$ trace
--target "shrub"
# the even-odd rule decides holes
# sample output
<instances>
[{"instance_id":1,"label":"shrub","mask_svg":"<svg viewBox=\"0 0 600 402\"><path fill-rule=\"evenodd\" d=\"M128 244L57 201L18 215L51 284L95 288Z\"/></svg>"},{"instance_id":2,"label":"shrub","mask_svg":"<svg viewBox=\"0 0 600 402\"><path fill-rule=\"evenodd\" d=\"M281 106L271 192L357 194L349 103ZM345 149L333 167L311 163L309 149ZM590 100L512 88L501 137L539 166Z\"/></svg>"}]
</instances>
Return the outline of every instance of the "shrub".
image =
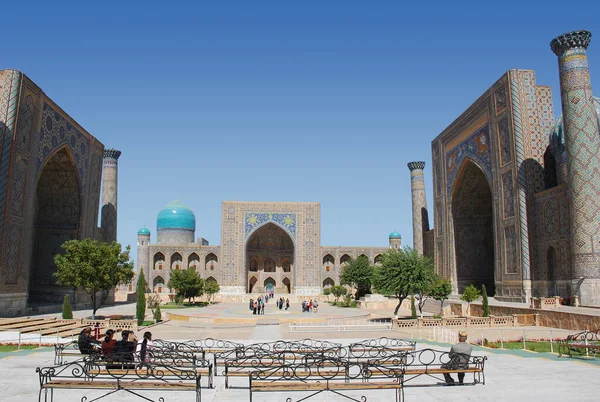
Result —
<instances>
[{"instance_id":1,"label":"shrub","mask_svg":"<svg viewBox=\"0 0 600 402\"><path fill-rule=\"evenodd\" d=\"M327 296L331 294L331 290L330 288L326 288L323 290L323 294Z\"/></svg>"},{"instance_id":2,"label":"shrub","mask_svg":"<svg viewBox=\"0 0 600 402\"><path fill-rule=\"evenodd\" d=\"M481 289L482 299L483 317L489 317L489 309L488 298L486 289L485 285L482 285L482 291Z\"/></svg>"},{"instance_id":3,"label":"shrub","mask_svg":"<svg viewBox=\"0 0 600 402\"><path fill-rule=\"evenodd\" d=\"M144 321L146 310L145 283L144 274L141 270L138 278L136 292L136 316L138 323L138 325L142 325Z\"/></svg>"},{"instance_id":4,"label":"shrub","mask_svg":"<svg viewBox=\"0 0 600 402\"><path fill-rule=\"evenodd\" d=\"M415 302L414 296L411 296L411 318L416 319L417 317L416 307Z\"/></svg>"},{"instance_id":5,"label":"shrub","mask_svg":"<svg viewBox=\"0 0 600 402\"><path fill-rule=\"evenodd\" d=\"M159 304L153 312L153 317L156 322L162 321L162 318L160 306Z\"/></svg>"},{"instance_id":6,"label":"shrub","mask_svg":"<svg viewBox=\"0 0 600 402\"><path fill-rule=\"evenodd\" d=\"M65 319L73 319L73 315L72 310L70 299L70 295L65 295L62 307L62 318Z\"/></svg>"}]
</instances>

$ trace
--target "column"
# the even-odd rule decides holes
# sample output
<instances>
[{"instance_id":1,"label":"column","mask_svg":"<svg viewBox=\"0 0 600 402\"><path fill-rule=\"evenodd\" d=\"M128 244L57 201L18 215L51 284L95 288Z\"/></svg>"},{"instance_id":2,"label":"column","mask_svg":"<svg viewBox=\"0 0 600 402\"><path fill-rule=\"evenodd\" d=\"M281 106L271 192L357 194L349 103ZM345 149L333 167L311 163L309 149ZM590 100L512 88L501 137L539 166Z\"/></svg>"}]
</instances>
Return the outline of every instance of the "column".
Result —
<instances>
[{"instance_id":1,"label":"column","mask_svg":"<svg viewBox=\"0 0 600 402\"><path fill-rule=\"evenodd\" d=\"M408 167L411 173L412 212L413 234L413 248L418 251L419 254L423 255L423 243L424 231L430 230L429 229L426 194L425 191L423 170L425 166L425 161L418 161L416 162L409 162Z\"/></svg>"},{"instance_id":2,"label":"column","mask_svg":"<svg viewBox=\"0 0 600 402\"><path fill-rule=\"evenodd\" d=\"M579 294L582 305L600 305L600 196L600 137L597 114L594 108L591 83L586 51L591 39L591 33L587 31L575 31L557 37L551 41L551 49L558 56L559 62L560 82L568 172L568 191L570 208L571 259L573 276L572 293Z\"/></svg>"},{"instance_id":3,"label":"column","mask_svg":"<svg viewBox=\"0 0 600 402\"><path fill-rule=\"evenodd\" d=\"M107 149L104 151L103 168L102 193L101 226L104 230L104 241L111 242L117 240L117 200L118 178L118 159L122 152L114 149Z\"/></svg>"}]
</instances>

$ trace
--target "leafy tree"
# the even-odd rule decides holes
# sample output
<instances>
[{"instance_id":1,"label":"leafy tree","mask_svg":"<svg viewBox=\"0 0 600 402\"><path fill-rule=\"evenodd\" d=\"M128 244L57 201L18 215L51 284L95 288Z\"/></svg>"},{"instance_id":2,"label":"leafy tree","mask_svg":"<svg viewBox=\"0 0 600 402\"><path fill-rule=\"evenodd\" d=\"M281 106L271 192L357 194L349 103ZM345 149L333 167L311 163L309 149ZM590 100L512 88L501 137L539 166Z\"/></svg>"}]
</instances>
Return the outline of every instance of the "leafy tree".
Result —
<instances>
[{"instance_id":1,"label":"leafy tree","mask_svg":"<svg viewBox=\"0 0 600 402\"><path fill-rule=\"evenodd\" d=\"M414 272L412 292L414 293L421 318L423 315L423 308L426 300L431 296L431 292L433 285L438 278L434 271L433 264L430 259L426 257L421 257L424 259L422 269L417 270Z\"/></svg>"},{"instance_id":2,"label":"leafy tree","mask_svg":"<svg viewBox=\"0 0 600 402\"><path fill-rule=\"evenodd\" d=\"M339 285L334 285L336 286L331 287L331 294L333 294L336 299L336 303L338 302L339 298L346 295L348 291L346 290L348 289L343 286Z\"/></svg>"},{"instance_id":3,"label":"leafy tree","mask_svg":"<svg viewBox=\"0 0 600 402\"><path fill-rule=\"evenodd\" d=\"M483 284L481 289L482 299L483 317L489 317L489 309L488 298L486 288L484 284Z\"/></svg>"},{"instance_id":4,"label":"leafy tree","mask_svg":"<svg viewBox=\"0 0 600 402\"><path fill-rule=\"evenodd\" d=\"M157 294L152 294L154 295L150 295L147 299L147 306L152 312L153 317L157 322L162 320L161 319L161 315L160 306L161 300L159 295Z\"/></svg>"},{"instance_id":5,"label":"leafy tree","mask_svg":"<svg viewBox=\"0 0 600 402\"><path fill-rule=\"evenodd\" d=\"M410 298L411 304L411 318L416 319L417 317L416 307L415 303L415 299L413 295L412 294Z\"/></svg>"},{"instance_id":6,"label":"leafy tree","mask_svg":"<svg viewBox=\"0 0 600 402\"><path fill-rule=\"evenodd\" d=\"M191 267L185 270L177 270L171 271L170 279L167 286L176 290L176 295L179 300L187 298L189 303L191 304L193 298L203 295L204 285L204 281L193 267Z\"/></svg>"},{"instance_id":7,"label":"leafy tree","mask_svg":"<svg viewBox=\"0 0 600 402\"><path fill-rule=\"evenodd\" d=\"M351 258L345 262L341 269L339 278L342 285L346 284L353 286L356 290L356 297L357 299L365 294L370 292L372 282L373 268L369 262L368 258L365 256L360 256L355 259Z\"/></svg>"},{"instance_id":8,"label":"leafy tree","mask_svg":"<svg viewBox=\"0 0 600 402\"><path fill-rule=\"evenodd\" d=\"M57 279L56 283L60 285L83 289L91 298L93 311L92 318L94 318L98 308L104 304L111 290L119 285L129 283L134 276L133 263L130 259L130 249L128 245L124 252L120 243L114 241L110 244L90 239L70 240L63 243L64 254L58 254L53 258L58 270L53 274Z\"/></svg>"},{"instance_id":9,"label":"leafy tree","mask_svg":"<svg viewBox=\"0 0 600 402\"><path fill-rule=\"evenodd\" d=\"M415 250L409 247L402 249L391 249L381 255L381 265L374 267L373 283L375 288L379 293L396 297L399 301L394 311L396 317L404 299L425 286L420 282L429 277L427 271L431 270L431 262L429 258L421 255Z\"/></svg>"},{"instance_id":10,"label":"leafy tree","mask_svg":"<svg viewBox=\"0 0 600 402\"><path fill-rule=\"evenodd\" d=\"M62 307L62 318L65 319L73 319L73 315L72 310L70 299L70 295L66 294L68 295L65 295Z\"/></svg>"},{"instance_id":11,"label":"leafy tree","mask_svg":"<svg viewBox=\"0 0 600 402\"><path fill-rule=\"evenodd\" d=\"M324 287L323 293L326 297L327 296L331 294L331 288L329 287L325 288Z\"/></svg>"},{"instance_id":12,"label":"leafy tree","mask_svg":"<svg viewBox=\"0 0 600 402\"><path fill-rule=\"evenodd\" d=\"M443 313L443 305L445 300L447 300L452 291L451 283L449 280L438 278L431 287L430 294L432 298L441 302L440 315L444 314Z\"/></svg>"},{"instance_id":13,"label":"leafy tree","mask_svg":"<svg viewBox=\"0 0 600 402\"><path fill-rule=\"evenodd\" d=\"M465 287L465 288L462 295L461 295L460 299L467 302L468 303L467 310L467 315L470 315L470 303L474 301L478 298L480 297L480 291L474 285L470 284Z\"/></svg>"},{"instance_id":14,"label":"leafy tree","mask_svg":"<svg viewBox=\"0 0 600 402\"><path fill-rule=\"evenodd\" d=\"M144 322L146 310L146 304L145 289L146 285L143 271L140 270L140 274L138 278L136 290L136 316L139 326Z\"/></svg>"},{"instance_id":15,"label":"leafy tree","mask_svg":"<svg viewBox=\"0 0 600 402\"><path fill-rule=\"evenodd\" d=\"M207 299L209 303L210 303L213 296L220 291L220 287L216 281L212 280L206 280L204 284L204 293L207 295Z\"/></svg>"}]
</instances>

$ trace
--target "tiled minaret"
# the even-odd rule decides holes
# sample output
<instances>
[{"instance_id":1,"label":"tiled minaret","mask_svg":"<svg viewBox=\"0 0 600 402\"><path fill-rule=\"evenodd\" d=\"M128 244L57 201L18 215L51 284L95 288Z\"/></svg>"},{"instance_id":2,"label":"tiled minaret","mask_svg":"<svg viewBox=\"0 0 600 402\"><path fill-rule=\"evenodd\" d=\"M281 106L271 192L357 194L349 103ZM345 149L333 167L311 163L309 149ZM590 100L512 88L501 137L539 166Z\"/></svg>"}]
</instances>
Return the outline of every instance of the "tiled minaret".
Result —
<instances>
[{"instance_id":1,"label":"tiled minaret","mask_svg":"<svg viewBox=\"0 0 600 402\"><path fill-rule=\"evenodd\" d=\"M424 182L424 175L423 170L426 162L420 161L409 162L408 167L411 173L412 212L413 234L413 248L418 251L419 254L423 255L423 242L424 232L429 230L427 203Z\"/></svg>"},{"instance_id":2,"label":"tiled minaret","mask_svg":"<svg viewBox=\"0 0 600 402\"><path fill-rule=\"evenodd\" d=\"M109 242L116 240L117 236L117 200L118 178L118 159L122 152L114 149L106 149L104 153L103 165L102 196L101 226L104 230L104 241Z\"/></svg>"},{"instance_id":3,"label":"tiled minaret","mask_svg":"<svg viewBox=\"0 0 600 402\"><path fill-rule=\"evenodd\" d=\"M573 282L572 293L579 294L581 305L600 305L600 135L597 116L593 103L591 83L586 51L591 39L591 33L587 31L575 31L559 36L551 41L551 49L559 58L560 81L568 172L568 191L570 207L571 254Z\"/></svg>"}]
</instances>

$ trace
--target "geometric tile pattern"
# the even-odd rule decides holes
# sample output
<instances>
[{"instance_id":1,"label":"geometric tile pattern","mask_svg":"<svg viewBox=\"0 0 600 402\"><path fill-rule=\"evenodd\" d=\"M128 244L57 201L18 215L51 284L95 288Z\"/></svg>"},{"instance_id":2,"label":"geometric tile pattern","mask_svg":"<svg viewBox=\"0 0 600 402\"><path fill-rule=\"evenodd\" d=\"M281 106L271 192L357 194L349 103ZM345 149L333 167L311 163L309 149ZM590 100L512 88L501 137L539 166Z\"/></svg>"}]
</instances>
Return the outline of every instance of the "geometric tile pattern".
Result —
<instances>
[{"instance_id":1,"label":"geometric tile pattern","mask_svg":"<svg viewBox=\"0 0 600 402\"><path fill-rule=\"evenodd\" d=\"M561 91L563 108L564 131L567 153L571 235L571 252L573 263L573 273L575 277L600 278L600 251L597 246L600 241L600 174L600 134L597 115L594 107L586 51L591 35L587 32L583 31L557 37L552 43L552 48L559 58Z\"/></svg>"},{"instance_id":2,"label":"geometric tile pattern","mask_svg":"<svg viewBox=\"0 0 600 402\"><path fill-rule=\"evenodd\" d=\"M478 130L446 154L447 168L447 193L451 194L456 176L465 158L471 159L478 164L491 182L492 172L490 148L490 143L489 126L488 125Z\"/></svg>"},{"instance_id":3,"label":"geometric tile pattern","mask_svg":"<svg viewBox=\"0 0 600 402\"><path fill-rule=\"evenodd\" d=\"M504 234L506 257L506 272L509 274L514 274L518 273L517 256L516 231L514 226L509 226L504 229Z\"/></svg>"},{"instance_id":4,"label":"geometric tile pattern","mask_svg":"<svg viewBox=\"0 0 600 402\"><path fill-rule=\"evenodd\" d=\"M287 232L295 239L296 235L296 214L292 213L287 214L275 213L270 214L266 213L246 213L245 218L245 238L247 239L257 228L261 227L268 222L273 222L284 229Z\"/></svg>"},{"instance_id":5,"label":"geometric tile pattern","mask_svg":"<svg viewBox=\"0 0 600 402\"><path fill-rule=\"evenodd\" d=\"M512 171L507 171L502 176L503 200L504 219L513 218L515 214L514 205L514 199L513 186Z\"/></svg>"},{"instance_id":6,"label":"geometric tile pattern","mask_svg":"<svg viewBox=\"0 0 600 402\"><path fill-rule=\"evenodd\" d=\"M500 148L501 164L504 165L512 161L512 146L510 137L509 132L508 124L508 120L506 117L497 122L498 130L499 142Z\"/></svg>"}]
</instances>

